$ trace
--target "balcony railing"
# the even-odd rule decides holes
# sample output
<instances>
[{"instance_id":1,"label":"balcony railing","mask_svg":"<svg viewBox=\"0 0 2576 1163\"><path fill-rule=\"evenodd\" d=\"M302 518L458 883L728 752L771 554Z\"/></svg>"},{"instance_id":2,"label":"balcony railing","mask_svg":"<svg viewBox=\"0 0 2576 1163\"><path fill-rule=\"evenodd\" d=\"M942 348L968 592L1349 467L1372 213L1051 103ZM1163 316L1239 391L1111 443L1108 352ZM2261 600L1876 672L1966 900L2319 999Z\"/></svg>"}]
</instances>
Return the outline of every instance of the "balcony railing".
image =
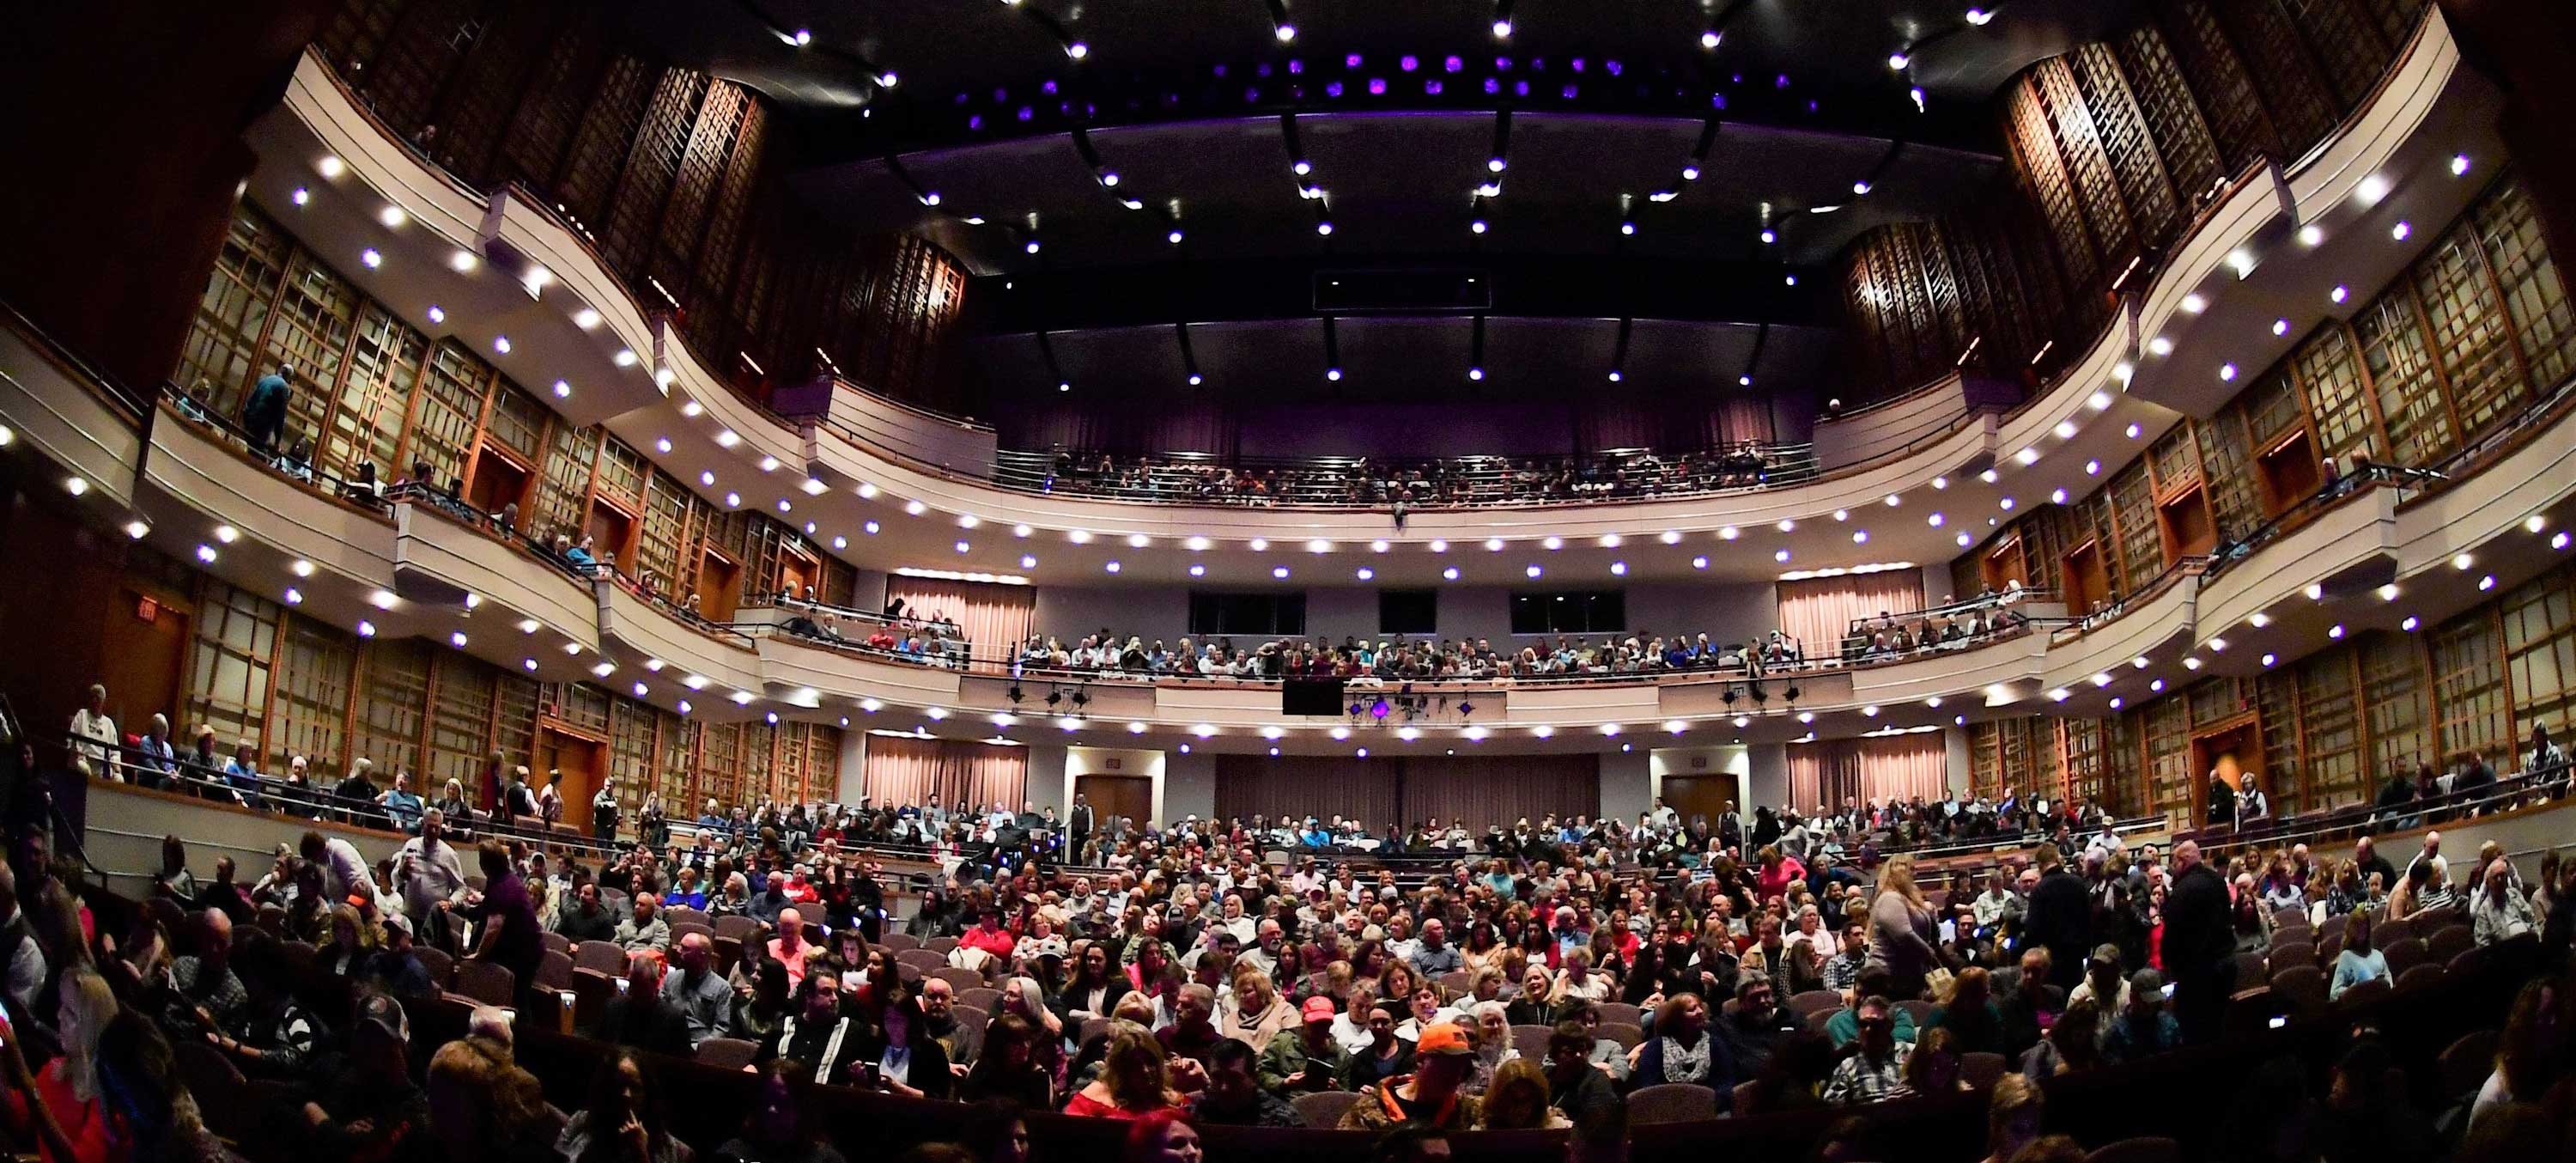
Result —
<instances>
[{"instance_id":1,"label":"balcony railing","mask_svg":"<svg viewBox=\"0 0 2576 1163\"><path fill-rule=\"evenodd\" d=\"M1409 509L1481 507L1723 495L1804 483L1816 479L1819 471L1812 445L1741 443L1703 452L1660 454L1644 449L1620 449L1579 456L1523 457L1487 456L1389 461L1360 457L1280 459L1219 457L1188 452L1126 458L1066 449L1044 452L1002 451L993 480L1004 487L1045 494L1154 502L1263 507Z\"/></svg>"},{"instance_id":2,"label":"balcony railing","mask_svg":"<svg viewBox=\"0 0 2576 1163\"><path fill-rule=\"evenodd\" d=\"M1535 651L1545 660L1544 642L1494 652L1490 659L1470 661L1471 673L1426 675L1372 669L1343 674L1345 654L1326 639L1298 637L1270 641L1245 651L1235 648L1229 635L1207 638L1223 658L1256 665L1256 674L1186 673L1167 667L1114 665L1060 665L1032 660L1028 647L1010 657L976 656L962 639L924 640L920 651L871 646L865 638L826 629L837 621L885 631L899 639L921 634L920 626L856 610L791 599L780 604L797 615L774 625L738 624L735 629L757 635L776 636L876 660L945 668L1013 681L1144 683L1174 686L1275 686L1291 678L1341 678L1368 689L1431 687L1445 692L1515 687L1712 681L1729 682L1786 678L1906 662L1939 653L1976 647L2023 633L2031 620L2014 606L2043 596L2037 591L2017 589L1941 608L1952 618L1977 616L1977 632L1899 647L1873 648L1865 638L1844 653L1809 659L1794 643L1725 644L1676 667L1662 660L1624 669L1551 670L1525 667L1524 654ZM1588 641L1593 635L1544 635L1562 644ZM1387 640L1428 648L1428 640L1390 636ZM1635 634L1606 636L1624 642Z\"/></svg>"}]
</instances>

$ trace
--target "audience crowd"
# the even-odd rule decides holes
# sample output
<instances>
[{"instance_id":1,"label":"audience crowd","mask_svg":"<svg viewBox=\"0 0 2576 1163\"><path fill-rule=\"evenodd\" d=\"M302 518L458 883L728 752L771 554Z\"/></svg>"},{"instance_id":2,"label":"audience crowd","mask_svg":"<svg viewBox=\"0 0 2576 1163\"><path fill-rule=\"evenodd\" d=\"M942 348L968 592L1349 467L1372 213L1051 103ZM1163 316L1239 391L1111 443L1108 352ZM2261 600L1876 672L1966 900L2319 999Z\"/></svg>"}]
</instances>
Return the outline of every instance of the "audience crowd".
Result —
<instances>
[{"instance_id":1,"label":"audience crowd","mask_svg":"<svg viewBox=\"0 0 2576 1163\"><path fill-rule=\"evenodd\" d=\"M1014 677L1047 673L1116 678L1228 678L1267 681L1304 678L1338 678L1364 685L1454 680L1479 681L1730 672L1756 679L1809 666L1804 644L1777 629L1751 642L1713 640L1707 632L1604 637L1595 643L1574 635L1536 636L1517 648L1485 638L1468 639L1284 637L1241 646L1231 636L1182 637L1172 644L1103 628L1072 641L1036 632L1012 648L1005 662ZM811 592L779 594L784 633L936 665L966 666L972 649L954 621L937 612L925 616L895 601L880 619L814 602ZM1894 661L1931 652L1958 649L2026 627L2029 617L2009 605L2024 596L2018 588L1928 614L1902 617L1887 613L1857 622L1832 655L1847 663Z\"/></svg>"},{"instance_id":2,"label":"audience crowd","mask_svg":"<svg viewBox=\"0 0 2576 1163\"><path fill-rule=\"evenodd\" d=\"M1032 468L1033 486L1047 492L1169 502L1265 506L1282 504L1390 507L1402 509L1619 499L1754 488L1811 479L1815 467L1805 448L1739 442L1710 450L1676 454L1624 449L1581 457L1519 458L1484 456L1386 463L1364 458L1334 459L1275 466L1241 466L1198 459L1116 457L1106 453L1057 450L1042 468Z\"/></svg>"}]
</instances>

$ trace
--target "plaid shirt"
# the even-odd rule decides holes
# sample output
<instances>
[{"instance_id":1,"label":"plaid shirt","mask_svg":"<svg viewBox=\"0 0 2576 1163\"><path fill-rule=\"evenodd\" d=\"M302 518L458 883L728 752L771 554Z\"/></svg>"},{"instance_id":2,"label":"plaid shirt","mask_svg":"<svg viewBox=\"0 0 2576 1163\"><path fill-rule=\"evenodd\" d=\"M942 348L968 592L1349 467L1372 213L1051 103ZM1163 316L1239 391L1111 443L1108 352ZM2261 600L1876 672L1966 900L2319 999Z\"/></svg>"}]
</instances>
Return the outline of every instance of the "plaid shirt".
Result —
<instances>
[{"instance_id":1,"label":"plaid shirt","mask_svg":"<svg viewBox=\"0 0 2576 1163\"><path fill-rule=\"evenodd\" d=\"M1837 1065L1822 1096L1826 1102L1836 1104L1861 1104L1905 1096L1911 1092L1902 1079L1910 1048L1906 1043L1897 1042L1887 1058L1875 1064L1871 1063L1865 1054L1854 1052Z\"/></svg>"},{"instance_id":2,"label":"plaid shirt","mask_svg":"<svg viewBox=\"0 0 2576 1163\"><path fill-rule=\"evenodd\" d=\"M1825 988L1841 991L1847 991L1855 987L1866 959L1865 952L1856 948L1845 948L1841 953L1826 962L1823 975Z\"/></svg>"}]
</instances>

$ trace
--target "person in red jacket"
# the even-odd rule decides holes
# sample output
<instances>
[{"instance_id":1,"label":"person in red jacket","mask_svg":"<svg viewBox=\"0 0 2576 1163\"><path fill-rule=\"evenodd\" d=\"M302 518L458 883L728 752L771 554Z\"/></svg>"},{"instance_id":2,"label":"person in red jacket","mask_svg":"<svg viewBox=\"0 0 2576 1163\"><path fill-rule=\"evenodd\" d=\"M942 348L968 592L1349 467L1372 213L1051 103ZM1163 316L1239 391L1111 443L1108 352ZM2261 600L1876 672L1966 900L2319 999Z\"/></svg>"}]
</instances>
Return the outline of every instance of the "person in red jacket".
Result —
<instances>
[{"instance_id":1,"label":"person in red jacket","mask_svg":"<svg viewBox=\"0 0 2576 1163\"><path fill-rule=\"evenodd\" d=\"M961 947L980 949L1007 964L1018 939L1003 926L1001 913L998 908L988 906L982 911L979 923L968 930L960 940Z\"/></svg>"}]
</instances>

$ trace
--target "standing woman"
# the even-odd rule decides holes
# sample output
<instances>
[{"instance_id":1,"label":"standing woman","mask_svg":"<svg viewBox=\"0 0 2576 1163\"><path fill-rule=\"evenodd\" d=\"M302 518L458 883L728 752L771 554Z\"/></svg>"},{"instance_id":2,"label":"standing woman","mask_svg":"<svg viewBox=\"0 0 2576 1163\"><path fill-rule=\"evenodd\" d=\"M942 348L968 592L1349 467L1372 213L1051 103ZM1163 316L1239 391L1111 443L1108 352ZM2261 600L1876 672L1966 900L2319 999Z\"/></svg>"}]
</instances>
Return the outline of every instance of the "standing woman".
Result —
<instances>
[{"instance_id":1,"label":"standing woman","mask_svg":"<svg viewBox=\"0 0 2576 1163\"><path fill-rule=\"evenodd\" d=\"M481 775L478 793L478 803L481 810L487 814L498 815L501 807L501 798L505 787L504 770L504 753L496 748L490 753Z\"/></svg>"},{"instance_id":2,"label":"standing woman","mask_svg":"<svg viewBox=\"0 0 2576 1163\"><path fill-rule=\"evenodd\" d=\"M1882 868L1875 899L1870 911L1871 937L1867 965L1885 968L1891 976L1890 996L1898 1001L1920 998L1926 976L1938 963L1934 914L1914 881L1912 857L1900 856L1890 858Z\"/></svg>"}]
</instances>

